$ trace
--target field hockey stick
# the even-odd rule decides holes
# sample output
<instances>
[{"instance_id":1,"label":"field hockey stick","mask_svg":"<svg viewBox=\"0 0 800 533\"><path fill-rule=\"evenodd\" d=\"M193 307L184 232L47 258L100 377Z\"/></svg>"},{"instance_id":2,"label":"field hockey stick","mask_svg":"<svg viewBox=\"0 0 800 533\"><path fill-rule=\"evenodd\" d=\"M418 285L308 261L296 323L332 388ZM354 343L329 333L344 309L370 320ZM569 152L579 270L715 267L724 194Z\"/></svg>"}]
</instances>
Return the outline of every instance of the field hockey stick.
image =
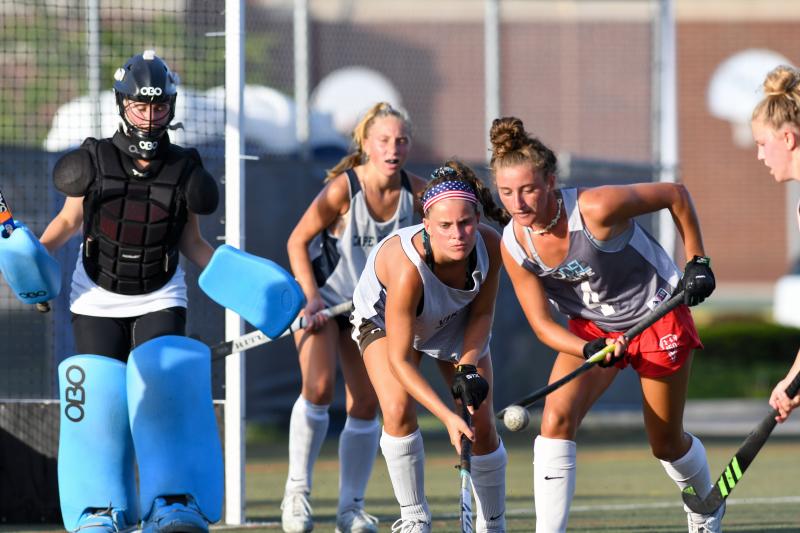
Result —
<instances>
[{"instance_id":1,"label":"field hockey stick","mask_svg":"<svg viewBox=\"0 0 800 533\"><path fill-rule=\"evenodd\" d=\"M613 344L607 346L590 357L578 368L560 379L544 387L517 401L498 412L496 416L502 420L507 410L515 406L521 407L526 409L542 398L556 390L592 368L598 363L604 360L607 354L612 353L617 345ZM668 313L684 302L684 291L679 291L656 308L622 335L627 341L637 336Z\"/></svg>"},{"instance_id":2,"label":"field hockey stick","mask_svg":"<svg viewBox=\"0 0 800 533\"><path fill-rule=\"evenodd\" d=\"M19 227L17 222L15 220L9 206L2 193L0 190L0 225L2 232L2 237L7 238ZM39 302L34 304L37 311L44 313L49 312L51 308L50 307L49 302Z\"/></svg>"},{"instance_id":3,"label":"field hockey stick","mask_svg":"<svg viewBox=\"0 0 800 533\"><path fill-rule=\"evenodd\" d=\"M259 330L254 331L232 340L219 343L211 347L212 361L220 360L232 354L256 347L286 336L306 327L306 320L304 316L298 316L292 324L280 335L272 339ZM329 318L350 312L353 308L353 303L348 301L322 310L318 312Z\"/></svg>"},{"instance_id":4,"label":"field hockey stick","mask_svg":"<svg viewBox=\"0 0 800 533\"><path fill-rule=\"evenodd\" d=\"M707 515L712 514L720 507L730 494L769 437L777 423L775 418L778 414L778 410L772 409L763 419L748 435L713 487L711 491L705 498L701 498L691 486L683 489L682 496L684 503L694 512ZM800 373L798 373L786 389L786 394L792 399L800 390Z\"/></svg>"},{"instance_id":5,"label":"field hockey stick","mask_svg":"<svg viewBox=\"0 0 800 533\"><path fill-rule=\"evenodd\" d=\"M462 434L461 439L461 448L459 469L460 477L460 521L462 533L473 533L472 510L472 491L471 468L471 451L472 443L467 436ZM468 409L465 395L462 395L461 401L462 405L462 418L469 428L471 426L471 417Z\"/></svg>"}]
</instances>

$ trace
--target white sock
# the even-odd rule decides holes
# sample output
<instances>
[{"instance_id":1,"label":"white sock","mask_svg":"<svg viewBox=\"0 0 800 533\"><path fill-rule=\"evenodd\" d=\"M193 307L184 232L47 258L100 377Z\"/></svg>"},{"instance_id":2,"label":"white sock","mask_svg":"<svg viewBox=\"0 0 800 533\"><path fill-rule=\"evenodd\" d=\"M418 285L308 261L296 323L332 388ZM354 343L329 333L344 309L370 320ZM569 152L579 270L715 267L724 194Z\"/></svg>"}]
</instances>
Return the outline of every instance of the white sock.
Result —
<instances>
[{"instance_id":1,"label":"white sock","mask_svg":"<svg viewBox=\"0 0 800 533\"><path fill-rule=\"evenodd\" d=\"M360 419L348 416L339 439L339 455L340 467L338 515L349 509L364 509L364 497L367 485L378 449L381 430L377 418L369 420Z\"/></svg>"},{"instance_id":2,"label":"white sock","mask_svg":"<svg viewBox=\"0 0 800 533\"><path fill-rule=\"evenodd\" d=\"M576 469L576 446L575 441L545 438L540 435L535 438L534 449L534 492L537 533L560 533L566 531L570 506L575 491Z\"/></svg>"},{"instance_id":3,"label":"white sock","mask_svg":"<svg viewBox=\"0 0 800 533\"><path fill-rule=\"evenodd\" d=\"M401 508L401 518L408 520L424 521L430 525L431 517L424 491L424 450L421 432L418 428L414 433L404 437L394 437L383 431L380 440L380 444L387 466L396 498Z\"/></svg>"},{"instance_id":4,"label":"white sock","mask_svg":"<svg viewBox=\"0 0 800 533\"><path fill-rule=\"evenodd\" d=\"M673 462L660 461L669 477L676 483L681 490L689 486L693 486L698 496L705 498L713 487L705 449L701 441L693 435L689 434L692 439L691 447L684 456Z\"/></svg>"},{"instance_id":5,"label":"white sock","mask_svg":"<svg viewBox=\"0 0 800 533\"><path fill-rule=\"evenodd\" d=\"M312 484L312 470L326 435L329 423L328 405L315 405L300 396L294 404L290 420L289 437L289 473L286 483L286 492L301 492L310 493Z\"/></svg>"},{"instance_id":6,"label":"white sock","mask_svg":"<svg viewBox=\"0 0 800 533\"><path fill-rule=\"evenodd\" d=\"M485 455L471 457L471 471L473 488L477 505L476 533L499 532L505 532L506 528L505 519L505 479L507 460L507 453L501 440L499 446L495 451Z\"/></svg>"}]
</instances>

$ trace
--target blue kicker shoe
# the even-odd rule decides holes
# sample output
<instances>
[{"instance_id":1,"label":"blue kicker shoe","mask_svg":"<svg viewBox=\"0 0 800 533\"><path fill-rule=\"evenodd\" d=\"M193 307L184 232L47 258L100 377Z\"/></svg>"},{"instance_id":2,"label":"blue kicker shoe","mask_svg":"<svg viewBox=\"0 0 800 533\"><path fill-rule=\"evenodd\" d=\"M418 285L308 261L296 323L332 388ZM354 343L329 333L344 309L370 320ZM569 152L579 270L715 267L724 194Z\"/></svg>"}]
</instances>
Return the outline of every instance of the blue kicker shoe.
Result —
<instances>
[{"instance_id":1,"label":"blue kicker shoe","mask_svg":"<svg viewBox=\"0 0 800 533\"><path fill-rule=\"evenodd\" d=\"M155 499L150 515L143 525L142 533L208 533L208 523L191 496L177 498L173 497L159 497Z\"/></svg>"},{"instance_id":2,"label":"blue kicker shoe","mask_svg":"<svg viewBox=\"0 0 800 533\"><path fill-rule=\"evenodd\" d=\"M92 533L127 533L137 530L136 525L128 525L123 511L109 507L106 509L98 509L87 511L82 515L78 522L78 526L73 533L81 532Z\"/></svg>"}]
</instances>

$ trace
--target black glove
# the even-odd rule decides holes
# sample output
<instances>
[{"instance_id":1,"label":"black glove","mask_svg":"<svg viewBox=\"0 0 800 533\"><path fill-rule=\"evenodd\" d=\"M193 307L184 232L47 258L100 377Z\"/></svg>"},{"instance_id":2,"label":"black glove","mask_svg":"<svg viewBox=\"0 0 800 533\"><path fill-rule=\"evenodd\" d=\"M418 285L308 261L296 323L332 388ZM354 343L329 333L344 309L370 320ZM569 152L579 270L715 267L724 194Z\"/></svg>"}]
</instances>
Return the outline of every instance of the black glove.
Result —
<instances>
[{"instance_id":1,"label":"black glove","mask_svg":"<svg viewBox=\"0 0 800 533\"><path fill-rule=\"evenodd\" d=\"M583 355L585 359L588 359L600 351L606 348L608 345L605 337L601 337L588 342L583 347ZM614 356L613 353L611 359L608 363L605 358L597 363L598 366L605 368L611 367L622 358L624 352L619 356Z\"/></svg>"},{"instance_id":2,"label":"black glove","mask_svg":"<svg viewBox=\"0 0 800 533\"><path fill-rule=\"evenodd\" d=\"M451 391L455 399L461 399L465 396L467 405L473 406L474 410L477 410L482 402L486 399L489 389L489 383L478 373L475 365L464 364L457 366Z\"/></svg>"},{"instance_id":3,"label":"black glove","mask_svg":"<svg viewBox=\"0 0 800 533\"><path fill-rule=\"evenodd\" d=\"M685 265L684 274L678 285L677 290L684 290L684 303L689 306L694 306L704 301L704 299L711 295L715 288L715 278L710 266L710 259L706 257L695 256Z\"/></svg>"}]
</instances>

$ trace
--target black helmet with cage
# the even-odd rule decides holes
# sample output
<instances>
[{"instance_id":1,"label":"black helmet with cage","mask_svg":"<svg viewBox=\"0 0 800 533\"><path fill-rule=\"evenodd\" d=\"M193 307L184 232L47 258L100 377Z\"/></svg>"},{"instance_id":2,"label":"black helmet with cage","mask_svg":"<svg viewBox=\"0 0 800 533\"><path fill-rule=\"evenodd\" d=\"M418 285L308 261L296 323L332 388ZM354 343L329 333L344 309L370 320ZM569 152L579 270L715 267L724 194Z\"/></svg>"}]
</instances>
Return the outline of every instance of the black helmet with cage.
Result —
<instances>
[{"instance_id":1,"label":"black helmet with cage","mask_svg":"<svg viewBox=\"0 0 800 533\"><path fill-rule=\"evenodd\" d=\"M174 117L179 78L153 50L147 50L128 59L124 65L115 72L114 91L119 112L124 124L123 132L130 144L128 148L130 153L145 160L155 158L158 151L159 140L165 133ZM138 120L132 121L131 116L136 110L136 104L168 104L167 114L156 117L150 107L146 114L138 117Z\"/></svg>"}]
</instances>

